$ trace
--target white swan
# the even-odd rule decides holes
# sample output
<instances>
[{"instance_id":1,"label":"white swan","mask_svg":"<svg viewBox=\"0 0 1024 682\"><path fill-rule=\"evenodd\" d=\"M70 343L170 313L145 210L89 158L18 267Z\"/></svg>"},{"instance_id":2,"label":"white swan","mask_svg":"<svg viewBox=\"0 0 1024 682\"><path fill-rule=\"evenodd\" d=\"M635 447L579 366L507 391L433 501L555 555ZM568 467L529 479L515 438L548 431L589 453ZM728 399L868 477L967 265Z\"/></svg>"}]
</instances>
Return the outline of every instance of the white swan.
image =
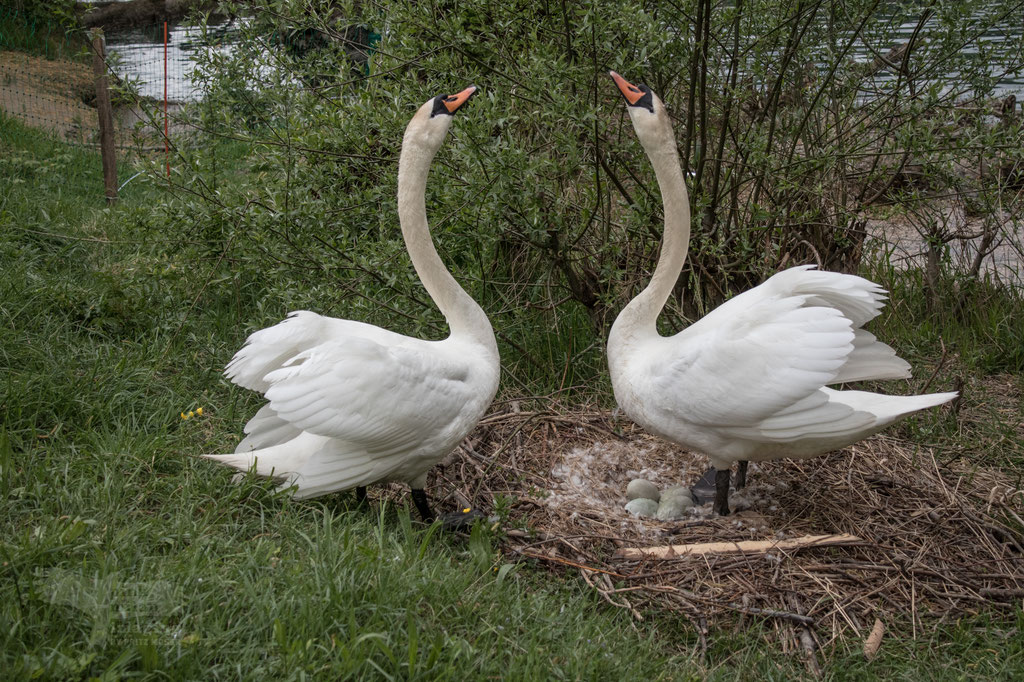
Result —
<instances>
[{"instance_id":1,"label":"white swan","mask_svg":"<svg viewBox=\"0 0 1024 682\"><path fill-rule=\"evenodd\" d=\"M412 263L425 288L447 320L452 334L442 341L428 341L405 336L361 322L325 317L309 311L292 312L282 323L253 333L227 366L224 374L238 385L263 393L268 401L245 426L245 437L233 453L203 456L240 470L285 480L282 488L295 486L294 497L309 498L354 487L362 500L366 485L390 481L407 482L412 489L412 497L424 521L434 519L423 489L428 469L443 458L474 428L494 397L499 382L499 355L492 328L482 308L461 288L442 263L431 241L426 218L424 193L429 166L444 139L456 111L475 93L475 86L454 95L435 97L421 106L408 125L403 139L398 174L398 210L402 232Z\"/></svg>"},{"instance_id":2,"label":"white swan","mask_svg":"<svg viewBox=\"0 0 1024 682\"><path fill-rule=\"evenodd\" d=\"M857 276L812 270L810 266L794 267L776 274L762 284L731 299L675 336L661 337L655 323L677 279L687 254L690 230L689 203L670 120L661 100L645 86L634 86L614 72L610 73L625 100L635 131L653 165L664 204L665 227L660 257L649 285L620 312L608 339L608 359L615 397L622 410L645 429L689 449L705 453L717 471L714 510L728 515L729 472L732 462L760 461L786 457L807 458L841 448L872 434L908 414L952 400L956 392L913 396L889 396L860 391L836 391L825 386L842 382L910 377L909 365L861 326L880 312L885 293L878 285Z\"/></svg>"}]
</instances>

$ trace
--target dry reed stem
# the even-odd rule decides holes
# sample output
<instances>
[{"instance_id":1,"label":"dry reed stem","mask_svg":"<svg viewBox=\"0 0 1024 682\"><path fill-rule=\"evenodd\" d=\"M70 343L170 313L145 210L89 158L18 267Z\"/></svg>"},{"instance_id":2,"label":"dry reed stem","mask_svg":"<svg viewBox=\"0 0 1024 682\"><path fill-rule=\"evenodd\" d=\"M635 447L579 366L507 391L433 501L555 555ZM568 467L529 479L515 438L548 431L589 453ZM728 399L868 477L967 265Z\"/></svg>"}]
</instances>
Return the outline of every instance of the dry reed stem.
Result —
<instances>
[{"instance_id":1,"label":"dry reed stem","mask_svg":"<svg viewBox=\"0 0 1024 682\"><path fill-rule=\"evenodd\" d=\"M671 559L689 555L724 554L762 554L773 550L778 551L793 550L805 548L857 544L861 539L849 534L805 536L783 540L758 540L700 543L619 549L613 557L617 559L639 559L644 558Z\"/></svg>"}]
</instances>

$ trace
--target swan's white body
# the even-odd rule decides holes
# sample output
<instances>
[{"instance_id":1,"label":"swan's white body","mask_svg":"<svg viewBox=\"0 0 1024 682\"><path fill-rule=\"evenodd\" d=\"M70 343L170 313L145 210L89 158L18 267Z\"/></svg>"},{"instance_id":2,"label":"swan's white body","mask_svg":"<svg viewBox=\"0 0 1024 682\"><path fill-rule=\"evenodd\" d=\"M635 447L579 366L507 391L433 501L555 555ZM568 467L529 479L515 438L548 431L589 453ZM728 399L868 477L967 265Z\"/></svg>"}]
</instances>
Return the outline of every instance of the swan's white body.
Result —
<instances>
[{"instance_id":1,"label":"swan's white body","mask_svg":"<svg viewBox=\"0 0 1024 682\"><path fill-rule=\"evenodd\" d=\"M731 299L677 335L665 338L656 333L628 335L613 327L608 354L616 400L625 412L645 429L690 449L706 453L715 469L728 469L735 461L811 457L843 447L872 434L906 414L946 402L956 395L947 393L916 396L889 396L867 392L829 389L826 385L851 381L910 377L909 365L860 326L877 315L883 300L881 288L859 277L813 270L805 266L782 271L759 286Z\"/></svg>"},{"instance_id":2,"label":"swan's white body","mask_svg":"<svg viewBox=\"0 0 1024 682\"><path fill-rule=\"evenodd\" d=\"M294 487L294 497L306 498L387 481L407 482L414 490L423 488L428 470L452 450L475 426L495 396L499 377L499 358L493 332L484 312L455 281L440 260L430 238L426 220L424 192L428 168L450 125L451 115L437 112L436 99L422 106L406 128L399 165L398 204L401 227L412 262L425 287L448 321L452 335L438 342L412 338L360 322L332 318L305 311L294 312L280 324L253 333L226 367L225 374L236 384L263 393L269 402L245 425L245 436L233 453L205 457L244 471L284 479L283 487Z\"/></svg>"},{"instance_id":3,"label":"swan's white body","mask_svg":"<svg viewBox=\"0 0 1024 682\"><path fill-rule=\"evenodd\" d=\"M648 287L626 306L616 320L609 335L608 358L615 397L622 410L645 429L682 446L706 454L717 470L728 470L733 462L787 457L806 458L842 448L872 434L908 414L952 400L957 393L899 396L830 389L827 385L850 381L909 378L911 367L888 346L860 327L878 314L886 297L880 286L857 276L815 270L808 266L790 268L730 300L673 337L661 337L655 322L677 279L687 254L690 217L688 199L669 119L661 101L647 90L638 89L612 74L630 104L629 112L638 136L654 166L665 206L665 228L660 259ZM652 97L633 107L631 98Z\"/></svg>"}]
</instances>

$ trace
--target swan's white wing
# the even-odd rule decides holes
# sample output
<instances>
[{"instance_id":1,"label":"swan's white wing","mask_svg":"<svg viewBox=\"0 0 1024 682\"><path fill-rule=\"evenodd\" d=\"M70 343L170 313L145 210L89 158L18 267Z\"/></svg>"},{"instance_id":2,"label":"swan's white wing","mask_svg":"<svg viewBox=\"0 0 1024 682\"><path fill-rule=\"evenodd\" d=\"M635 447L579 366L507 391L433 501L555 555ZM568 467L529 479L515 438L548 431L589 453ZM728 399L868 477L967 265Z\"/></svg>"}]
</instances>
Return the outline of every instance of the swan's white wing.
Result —
<instances>
[{"instance_id":1,"label":"swan's white wing","mask_svg":"<svg viewBox=\"0 0 1024 682\"><path fill-rule=\"evenodd\" d=\"M807 264L785 270L771 277L762 286L776 295L807 295L805 306L823 306L835 308L852 321L856 334L853 351L833 381L842 382L906 378L910 376L910 365L896 355L894 350L860 327L879 314L884 305L887 292L878 284L854 275L817 270Z\"/></svg>"},{"instance_id":2,"label":"swan's white wing","mask_svg":"<svg viewBox=\"0 0 1024 682\"><path fill-rule=\"evenodd\" d=\"M261 407L254 417L248 421L244 428L245 438L235 447L235 453L247 453L257 450L285 443L291 441L301 434L301 431L288 422L277 415L268 403Z\"/></svg>"},{"instance_id":3,"label":"swan's white wing","mask_svg":"<svg viewBox=\"0 0 1024 682\"><path fill-rule=\"evenodd\" d=\"M479 392L469 381L471 373L470 361L453 353L444 352L436 343L407 339L404 345L384 344L367 338L351 337L319 345L302 352L265 377L270 384L266 396L277 415L300 430L360 445L369 453L391 454L410 449L427 439L444 434L448 429L462 427L463 413L467 406L480 404Z\"/></svg>"},{"instance_id":4,"label":"swan's white wing","mask_svg":"<svg viewBox=\"0 0 1024 682\"><path fill-rule=\"evenodd\" d=\"M285 320L275 325L257 331L249 336L243 346L225 367L225 374L234 384L263 393L270 387L264 378L268 373L281 367L284 362L304 350L327 340L325 318L309 311L294 311Z\"/></svg>"},{"instance_id":5,"label":"swan's white wing","mask_svg":"<svg viewBox=\"0 0 1024 682\"><path fill-rule=\"evenodd\" d=\"M870 380L878 380L908 378L911 376L911 367L907 362L897 356L894 349L879 340L872 334L861 328L855 331L854 349L835 378L834 383Z\"/></svg>"},{"instance_id":6,"label":"swan's white wing","mask_svg":"<svg viewBox=\"0 0 1024 682\"><path fill-rule=\"evenodd\" d=\"M294 311L280 323L257 331L249 336L243 346L225 367L225 375L235 384L264 394L271 384L264 378L271 372L284 366L287 361L304 351L327 342L352 336L364 337L384 343L396 343L405 338L393 332L360 322L323 316L309 311Z\"/></svg>"},{"instance_id":7,"label":"swan's white wing","mask_svg":"<svg viewBox=\"0 0 1024 682\"><path fill-rule=\"evenodd\" d=\"M660 407L673 417L694 424L713 426L744 426L756 424L807 398L832 381L853 348L854 333L850 322L838 309L817 306L805 307L808 296L779 295L763 285L736 297L676 336L653 341L649 356L641 361Z\"/></svg>"},{"instance_id":8,"label":"swan's white wing","mask_svg":"<svg viewBox=\"0 0 1024 682\"><path fill-rule=\"evenodd\" d=\"M838 310L853 323L854 328L860 327L878 315L884 305L887 292L879 285L856 275L817 270L812 264L790 268L775 274L755 289L763 288L768 292L777 295L801 295L808 296L806 305L832 307Z\"/></svg>"},{"instance_id":9,"label":"swan's white wing","mask_svg":"<svg viewBox=\"0 0 1024 682\"><path fill-rule=\"evenodd\" d=\"M810 439L823 440L856 435L876 423L874 414L856 410L847 404L830 400L829 389L823 388L752 426L728 426L723 429L729 437L747 439L758 442L790 442Z\"/></svg>"}]
</instances>

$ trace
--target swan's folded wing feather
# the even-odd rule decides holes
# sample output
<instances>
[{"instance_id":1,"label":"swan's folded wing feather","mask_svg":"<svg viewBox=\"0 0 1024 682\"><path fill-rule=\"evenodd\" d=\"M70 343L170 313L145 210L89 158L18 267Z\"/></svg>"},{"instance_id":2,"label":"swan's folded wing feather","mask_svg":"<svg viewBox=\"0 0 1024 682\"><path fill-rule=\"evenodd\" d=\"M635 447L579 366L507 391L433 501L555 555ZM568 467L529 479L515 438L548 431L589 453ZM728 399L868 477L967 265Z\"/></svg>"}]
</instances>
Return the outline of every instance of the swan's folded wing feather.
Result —
<instances>
[{"instance_id":1,"label":"swan's folded wing feather","mask_svg":"<svg viewBox=\"0 0 1024 682\"><path fill-rule=\"evenodd\" d=\"M263 393L270 387L265 378L268 373L279 368L288 360L304 350L327 340L327 326L323 323L327 318L308 311L294 311L280 323L254 332L248 337L243 346L233 357L224 370L226 376L237 385Z\"/></svg>"},{"instance_id":2,"label":"swan's folded wing feather","mask_svg":"<svg viewBox=\"0 0 1024 682\"><path fill-rule=\"evenodd\" d=\"M651 354L646 363L652 385L661 407L675 418L691 423L713 426L750 426L783 411L809 396L834 379L853 347L854 334L850 321L836 309L824 307L803 307L807 299L801 296L772 296L759 293L730 300L729 315L709 315L675 336L659 341L661 352Z\"/></svg>"},{"instance_id":3,"label":"swan's folded wing feather","mask_svg":"<svg viewBox=\"0 0 1024 682\"><path fill-rule=\"evenodd\" d=\"M301 430L358 444L371 453L392 453L411 448L429 436L443 432L457 422L466 405L474 402L474 389L468 384L469 366L465 359L442 351L428 342L399 345L385 344L359 336L320 345L301 353L267 376L270 386L265 394L276 414Z\"/></svg>"},{"instance_id":4,"label":"swan's folded wing feather","mask_svg":"<svg viewBox=\"0 0 1024 682\"><path fill-rule=\"evenodd\" d=\"M878 315L884 306L887 292L879 285L859 276L816 269L810 264L790 268L775 274L758 287L768 293L781 296L807 296L805 305L832 307L837 309L858 328Z\"/></svg>"},{"instance_id":5,"label":"swan's folded wing feather","mask_svg":"<svg viewBox=\"0 0 1024 682\"><path fill-rule=\"evenodd\" d=\"M759 442L790 442L811 438L826 439L855 434L871 427L876 421L873 414L856 410L845 404L829 400L829 394L822 389L754 425L724 427L731 438L742 438Z\"/></svg>"},{"instance_id":6,"label":"swan's folded wing feather","mask_svg":"<svg viewBox=\"0 0 1024 682\"><path fill-rule=\"evenodd\" d=\"M297 437L301 432L288 422L278 416L268 403L262 407L247 423L244 428L245 437L236 447L234 452L238 454L246 453L287 442Z\"/></svg>"},{"instance_id":7,"label":"swan's folded wing feather","mask_svg":"<svg viewBox=\"0 0 1024 682\"><path fill-rule=\"evenodd\" d=\"M235 355L225 368L225 376L238 385L264 394L271 384L266 378L269 373L285 366L288 361L305 351L325 343L355 337L361 337L385 344L401 343L405 337L394 332L361 322L324 316L308 311L296 311L291 313L280 323L257 331L250 335L243 346Z\"/></svg>"},{"instance_id":8,"label":"swan's folded wing feather","mask_svg":"<svg viewBox=\"0 0 1024 682\"><path fill-rule=\"evenodd\" d=\"M911 368L907 362L897 356L895 350L877 339L872 333L857 328L854 343L854 349L834 380L834 383L859 381L910 378Z\"/></svg>"}]
</instances>

